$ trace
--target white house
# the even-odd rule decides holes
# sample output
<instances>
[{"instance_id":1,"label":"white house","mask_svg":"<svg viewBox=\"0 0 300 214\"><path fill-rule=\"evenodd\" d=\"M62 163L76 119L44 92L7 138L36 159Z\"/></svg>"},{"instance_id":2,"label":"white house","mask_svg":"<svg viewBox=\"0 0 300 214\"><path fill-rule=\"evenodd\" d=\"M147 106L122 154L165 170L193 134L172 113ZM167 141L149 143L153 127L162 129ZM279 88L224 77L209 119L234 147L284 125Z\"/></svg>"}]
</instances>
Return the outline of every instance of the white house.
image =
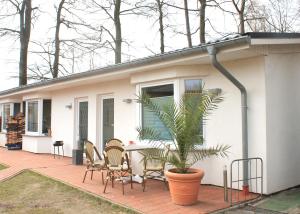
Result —
<instances>
[{"instance_id":1,"label":"white house","mask_svg":"<svg viewBox=\"0 0 300 214\"><path fill-rule=\"evenodd\" d=\"M175 51L164 54L115 65L32 84L0 92L0 98L2 119L2 131L0 135L0 145L4 146L6 141L5 128L5 119L9 114L13 115L20 104L21 108L26 114L26 132L23 138L23 150L38 153L53 153L52 143L56 140L64 140L65 155L72 156L72 150L76 148L79 138L87 137L91 141L102 151L105 140L112 137L119 138L126 144L130 141L134 141L138 144L137 136L136 127L146 122L150 124L155 122L149 118L145 119L140 105L135 102L136 95L143 89L155 92L164 92L159 95L162 99L172 96L177 100L187 87L191 87L195 83L205 83L205 89L221 89L224 99L204 127L205 143L204 147L220 144L231 145L229 157L224 159L212 158L197 164L205 169L204 183L223 185L222 172L224 165L230 166L231 161L243 157L241 98L241 94L237 87L213 66L207 47L216 47L218 60L246 89L248 96L248 120L247 124L248 140L248 157L262 157L264 164L264 184L263 193L268 194L295 186L300 184L300 160L299 156L300 144L300 34L254 33L249 33L244 35L199 46ZM48 135L48 128L51 128L51 136Z\"/></svg>"}]
</instances>

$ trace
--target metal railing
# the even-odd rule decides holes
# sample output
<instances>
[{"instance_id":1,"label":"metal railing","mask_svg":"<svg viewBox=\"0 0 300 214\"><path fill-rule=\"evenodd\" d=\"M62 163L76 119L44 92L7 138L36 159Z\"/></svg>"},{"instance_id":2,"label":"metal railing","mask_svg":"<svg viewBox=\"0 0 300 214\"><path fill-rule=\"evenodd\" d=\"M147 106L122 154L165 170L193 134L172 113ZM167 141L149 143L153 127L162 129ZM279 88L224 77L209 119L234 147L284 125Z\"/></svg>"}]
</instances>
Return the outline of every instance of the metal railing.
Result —
<instances>
[{"instance_id":1,"label":"metal railing","mask_svg":"<svg viewBox=\"0 0 300 214\"><path fill-rule=\"evenodd\" d=\"M241 159L237 159L232 161L230 167L230 202L231 206L236 204L250 200L253 200L261 197L263 193L263 162L262 158L254 157L255 158ZM239 172L245 169L240 169L245 163L245 161L248 166L248 172L249 178L243 178L243 172ZM245 183L247 186L245 191L244 187ZM242 198L240 197L241 193L244 197ZM235 197L237 194L237 197L233 198L233 193ZM241 190L242 187L242 192Z\"/></svg>"}]
</instances>

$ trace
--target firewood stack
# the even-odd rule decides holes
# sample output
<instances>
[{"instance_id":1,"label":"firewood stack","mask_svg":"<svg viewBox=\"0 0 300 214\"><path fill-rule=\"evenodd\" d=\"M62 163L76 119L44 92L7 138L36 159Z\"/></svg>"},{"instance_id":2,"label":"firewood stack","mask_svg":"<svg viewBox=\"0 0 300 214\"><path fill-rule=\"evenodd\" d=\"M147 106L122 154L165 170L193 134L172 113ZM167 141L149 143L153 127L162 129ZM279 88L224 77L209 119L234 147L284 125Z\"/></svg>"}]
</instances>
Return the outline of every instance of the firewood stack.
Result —
<instances>
[{"instance_id":1,"label":"firewood stack","mask_svg":"<svg viewBox=\"0 0 300 214\"><path fill-rule=\"evenodd\" d=\"M22 134L26 133L25 132L25 120L24 115L23 113L19 113L14 117L9 117L7 123L7 135L6 133L7 139L7 143L6 145L8 149L21 149L22 147Z\"/></svg>"}]
</instances>

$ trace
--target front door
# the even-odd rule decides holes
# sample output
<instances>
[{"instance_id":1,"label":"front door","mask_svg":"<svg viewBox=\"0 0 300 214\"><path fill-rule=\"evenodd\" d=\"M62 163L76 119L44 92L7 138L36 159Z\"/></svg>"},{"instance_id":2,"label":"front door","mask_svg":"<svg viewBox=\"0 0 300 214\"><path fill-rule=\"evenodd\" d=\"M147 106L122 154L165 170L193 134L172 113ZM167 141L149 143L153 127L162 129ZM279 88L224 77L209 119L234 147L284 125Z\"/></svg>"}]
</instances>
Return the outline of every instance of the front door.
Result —
<instances>
[{"instance_id":1,"label":"front door","mask_svg":"<svg viewBox=\"0 0 300 214\"><path fill-rule=\"evenodd\" d=\"M78 106L78 142L78 147L79 149L83 149L83 147L84 141L88 139L88 102L86 101L79 101Z\"/></svg>"},{"instance_id":2,"label":"front door","mask_svg":"<svg viewBox=\"0 0 300 214\"><path fill-rule=\"evenodd\" d=\"M114 98L110 97L104 97L103 96L101 105L102 107L102 113L101 111L102 119L102 140L101 138L102 145L103 150L107 141L108 140L114 137Z\"/></svg>"}]
</instances>

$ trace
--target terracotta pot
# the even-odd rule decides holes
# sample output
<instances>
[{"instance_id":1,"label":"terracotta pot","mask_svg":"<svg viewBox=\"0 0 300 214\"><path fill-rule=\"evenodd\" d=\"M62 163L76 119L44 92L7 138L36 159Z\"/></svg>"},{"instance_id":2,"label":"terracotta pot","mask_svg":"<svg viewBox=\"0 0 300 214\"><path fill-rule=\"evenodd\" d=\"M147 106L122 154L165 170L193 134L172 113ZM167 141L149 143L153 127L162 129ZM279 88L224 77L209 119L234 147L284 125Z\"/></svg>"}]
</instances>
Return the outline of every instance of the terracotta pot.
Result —
<instances>
[{"instance_id":1,"label":"terracotta pot","mask_svg":"<svg viewBox=\"0 0 300 214\"><path fill-rule=\"evenodd\" d=\"M180 173L176 173L176 169L171 169L165 173L167 178L168 178L171 196L173 203L180 205L191 205L197 202L199 189L201 182L202 179L204 175L204 171L200 169L195 169L191 168L187 171L190 172L185 174Z\"/></svg>"}]
</instances>

